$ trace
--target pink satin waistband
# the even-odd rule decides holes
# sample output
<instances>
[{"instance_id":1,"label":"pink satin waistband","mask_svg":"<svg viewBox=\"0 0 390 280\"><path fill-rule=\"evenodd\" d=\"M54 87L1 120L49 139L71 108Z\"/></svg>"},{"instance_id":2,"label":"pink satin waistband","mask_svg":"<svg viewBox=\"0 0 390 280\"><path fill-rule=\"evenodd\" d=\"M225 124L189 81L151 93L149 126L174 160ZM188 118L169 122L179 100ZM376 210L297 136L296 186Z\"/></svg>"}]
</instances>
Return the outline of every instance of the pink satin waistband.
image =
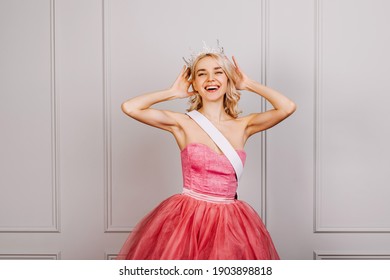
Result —
<instances>
[{"instance_id":1,"label":"pink satin waistband","mask_svg":"<svg viewBox=\"0 0 390 280\"><path fill-rule=\"evenodd\" d=\"M209 195L197 192L196 191L185 188L183 188L183 194L186 195L190 196L196 199L205 201L209 202L218 203L232 203L236 200L234 198L230 198L214 196Z\"/></svg>"}]
</instances>

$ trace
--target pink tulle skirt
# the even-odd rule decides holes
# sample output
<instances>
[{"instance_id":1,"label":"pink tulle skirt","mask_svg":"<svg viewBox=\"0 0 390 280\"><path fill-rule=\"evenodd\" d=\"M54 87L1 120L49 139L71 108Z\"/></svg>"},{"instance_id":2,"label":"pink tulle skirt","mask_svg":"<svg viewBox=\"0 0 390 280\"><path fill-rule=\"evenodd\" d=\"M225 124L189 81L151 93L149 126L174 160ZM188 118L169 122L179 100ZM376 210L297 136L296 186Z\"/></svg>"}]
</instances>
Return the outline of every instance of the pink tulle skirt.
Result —
<instances>
[{"instance_id":1,"label":"pink tulle skirt","mask_svg":"<svg viewBox=\"0 0 390 280\"><path fill-rule=\"evenodd\" d=\"M260 218L253 208L243 201L237 200L231 203L215 203L196 199L188 195L178 194L172 196L165 200L139 222L135 229L129 236L116 259L151 260L172 260L176 259L187 260L202 260L235 259L239 260L260 259L280 259L268 232Z\"/></svg>"}]
</instances>

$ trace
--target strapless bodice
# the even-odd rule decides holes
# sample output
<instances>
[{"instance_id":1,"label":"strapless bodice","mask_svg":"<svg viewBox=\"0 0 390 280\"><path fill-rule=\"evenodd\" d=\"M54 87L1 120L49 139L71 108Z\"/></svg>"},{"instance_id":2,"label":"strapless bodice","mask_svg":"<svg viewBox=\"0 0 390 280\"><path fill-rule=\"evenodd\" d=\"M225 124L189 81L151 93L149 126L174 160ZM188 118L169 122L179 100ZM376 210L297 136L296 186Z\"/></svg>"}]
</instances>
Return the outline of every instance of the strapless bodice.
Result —
<instances>
[{"instance_id":1,"label":"strapless bodice","mask_svg":"<svg viewBox=\"0 0 390 280\"><path fill-rule=\"evenodd\" d=\"M226 198L234 198L238 186L234 169L225 155L216 152L206 145L198 143L189 143L181 152L181 157L183 177L183 188L202 194ZM237 150L238 153L244 165L246 156L245 150Z\"/></svg>"}]
</instances>

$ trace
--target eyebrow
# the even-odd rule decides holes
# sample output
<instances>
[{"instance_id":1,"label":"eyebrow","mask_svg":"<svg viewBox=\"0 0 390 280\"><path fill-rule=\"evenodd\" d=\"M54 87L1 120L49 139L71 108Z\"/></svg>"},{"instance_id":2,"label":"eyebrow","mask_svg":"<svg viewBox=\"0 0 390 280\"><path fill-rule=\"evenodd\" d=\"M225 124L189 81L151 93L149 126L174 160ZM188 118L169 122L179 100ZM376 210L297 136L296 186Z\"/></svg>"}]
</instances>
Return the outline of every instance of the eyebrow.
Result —
<instances>
[{"instance_id":1,"label":"eyebrow","mask_svg":"<svg viewBox=\"0 0 390 280\"><path fill-rule=\"evenodd\" d=\"M195 72L197 73L201 71L206 71L206 69L199 69ZM222 67L215 67L214 70L218 70L222 69Z\"/></svg>"}]
</instances>

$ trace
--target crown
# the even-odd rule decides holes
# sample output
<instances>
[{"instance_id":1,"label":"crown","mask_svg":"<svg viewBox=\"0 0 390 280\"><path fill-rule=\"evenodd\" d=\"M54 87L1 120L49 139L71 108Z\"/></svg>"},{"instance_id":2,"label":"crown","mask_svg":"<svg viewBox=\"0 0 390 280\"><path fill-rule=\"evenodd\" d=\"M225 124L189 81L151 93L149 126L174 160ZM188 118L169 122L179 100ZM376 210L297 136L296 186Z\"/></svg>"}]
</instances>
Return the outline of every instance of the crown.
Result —
<instances>
[{"instance_id":1,"label":"crown","mask_svg":"<svg viewBox=\"0 0 390 280\"><path fill-rule=\"evenodd\" d=\"M196 52L195 52L191 49L190 48L191 53L189 57L187 59L183 57L184 62L186 63L187 67L191 68L194 62L198 56L205 54L219 54L224 55L224 48L220 46L220 43L218 39L217 41L217 48L212 48L208 46L207 45L205 41L203 41L203 47L202 51Z\"/></svg>"}]
</instances>

